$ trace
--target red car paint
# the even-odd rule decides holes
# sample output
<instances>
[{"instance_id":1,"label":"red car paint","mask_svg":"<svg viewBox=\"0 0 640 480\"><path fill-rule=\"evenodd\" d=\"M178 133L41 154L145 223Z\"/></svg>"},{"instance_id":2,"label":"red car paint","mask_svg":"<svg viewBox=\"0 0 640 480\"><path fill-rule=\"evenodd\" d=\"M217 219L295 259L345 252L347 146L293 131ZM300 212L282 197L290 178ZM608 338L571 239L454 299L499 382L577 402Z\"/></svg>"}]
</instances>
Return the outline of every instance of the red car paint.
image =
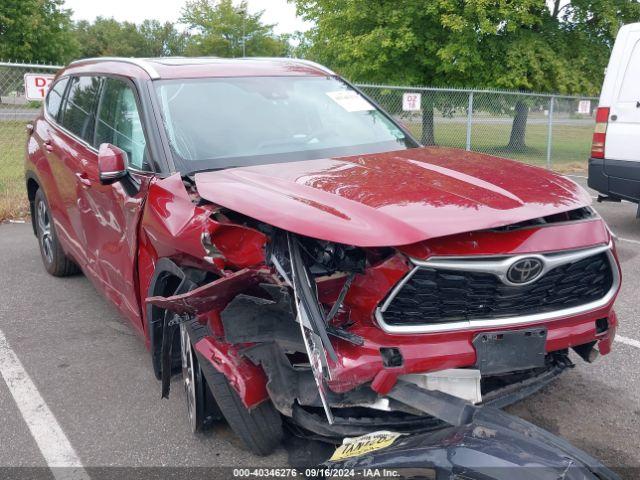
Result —
<instances>
[{"instance_id":1,"label":"red car paint","mask_svg":"<svg viewBox=\"0 0 640 480\"><path fill-rule=\"evenodd\" d=\"M213 202L288 231L345 244L365 247L405 245L436 237L500 226L574 209L591 203L590 197L581 187L561 176L538 168L486 155L445 148L423 148L369 155L288 163L280 168L267 165L196 174L196 185L201 196Z\"/></svg>"},{"instance_id":2,"label":"red car paint","mask_svg":"<svg viewBox=\"0 0 640 480\"><path fill-rule=\"evenodd\" d=\"M572 210L590 204L589 195L572 181L547 171L495 157L443 148L428 148L342 158L287 163L271 166L241 168L196 174L196 194L212 203L200 202L178 176L130 171L138 186L133 194L120 183L100 185L94 151L43 116L38 116L28 140L26 166L30 199L36 187L45 190L61 245L97 287L128 318L150 347L146 302L155 266L159 258L170 258L179 265L211 272L220 284L234 284L234 289L220 293L222 301L206 303L207 312L187 309L209 324L213 335L198 342L195 348L227 377L248 408L267 400L266 378L261 368L246 360L234 345L225 342L219 312L239 286L232 281L237 276L277 275L275 271L265 272L265 244L269 241L263 233L225 218L223 207L256 220L305 236L363 247L397 247L394 254L356 276L337 321L347 316L353 323L349 330L365 339L363 347L333 338L338 359L329 387L335 392L345 392L369 382L381 394L391 389L400 374L472 366L477 358L471 341L478 331L473 329L428 334L394 335L384 332L375 321L373 312L409 269L409 256L423 260L434 255L503 255L570 250L611 243L610 233L601 218L500 232L487 229ZM323 69L295 61L211 60L177 65L151 61L161 78L188 78L218 76L328 75ZM604 307L582 314L537 323L548 327L547 352L596 341L602 354L609 353L617 325L612 299ZM151 80L150 73L135 65L120 61L86 61L64 70L61 74L115 74L141 82L140 95ZM319 297L328 306L335 300L343 279L318 281ZM405 360L401 367L385 368L380 357L380 347L399 347ZM598 334L595 320L607 317L610 329ZM197 297L186 295L188 303Z\"/></svg>"}]
</instances>

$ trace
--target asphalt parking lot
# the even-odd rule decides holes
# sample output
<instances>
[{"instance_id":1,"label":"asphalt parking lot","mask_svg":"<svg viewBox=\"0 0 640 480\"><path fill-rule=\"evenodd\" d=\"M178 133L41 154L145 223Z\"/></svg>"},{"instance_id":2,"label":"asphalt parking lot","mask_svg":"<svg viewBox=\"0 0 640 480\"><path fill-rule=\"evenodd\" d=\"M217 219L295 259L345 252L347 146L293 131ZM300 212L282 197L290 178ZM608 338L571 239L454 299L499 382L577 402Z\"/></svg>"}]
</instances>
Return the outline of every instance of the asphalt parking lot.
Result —
<instances>
[{"instance_id":1,"label":"asphalt parking lot","mask_svg":"<svg viewBox=\"0 0 640 480\"><path fill-rule=\"evenodd\" d=\"M167 400L160 400L160 386L153 376L144 343L83 276L59 279L48 276L42 266L35 238L28 224L0 224L0 350L0 360L16 367L16 361L26 371L35 390L9 389L6 383L0 380L0 478L32 478L18 476L30 472L41 478L105 478L103 467L180 467L173 470L156 471L159 478L167 478L167 471L186 479L200 467L219 466L235 467L286 466L286 455L283 449L266 458L258 458L242 450L231 431L222 422L205 434L194 436L189 432L181 383L175 377L171 397ZM623 266L623 287L616 304L620 325L613 351L589 366L574 355L575 367L539 393L508 410L568 440L628 478L636 478L640 471L640 329L638 296L640 283L640 220L635 219L636 205L628 204L594 204L618 237L618 250ZM69 477L53 468L53 474L45 467L57 458L68 466L69 454L76 469ZM48 408L50 421L43 425L30 424L29 411L41 411ZM120 478L129 478L120 470L108 470ZM5 366L3 376L16 372ZM572 177L584 185L584 178Z\"/></svg>"}]
</instances>

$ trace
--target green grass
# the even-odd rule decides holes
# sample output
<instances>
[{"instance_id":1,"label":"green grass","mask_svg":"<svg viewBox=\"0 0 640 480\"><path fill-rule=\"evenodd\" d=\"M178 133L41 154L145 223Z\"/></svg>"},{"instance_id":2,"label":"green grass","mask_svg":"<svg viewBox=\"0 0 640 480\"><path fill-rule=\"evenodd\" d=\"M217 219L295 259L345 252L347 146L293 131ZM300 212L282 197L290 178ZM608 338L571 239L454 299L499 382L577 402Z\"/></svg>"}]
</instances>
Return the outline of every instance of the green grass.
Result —
<instances>
[{"instance_id":1,"label":"green grass","mask_svg":"<svg viewBox=\"0 0 640 480\"><path fill-rule=\"evenodd\" d=\"M28 205L24 177L24 158L26 135L25 126L26 122L20 121L0 121L0 222L10 219L25 217L28 213Z\"/></svg>"},{"instance_id":2,"label":"green grass","mask_svg":"<svg viewBox=\"0 0 640 480\"><path fill-rule=\"evenodd\" d=\"M507 149L511 126L508 122L503 124L478 123L472 127L471 146L472 150L512 159L539 166L546 166L547 148L547 124L528 124L525 137L526 149L522 151L514 151ZM551 156L553 169L562 172L581 170L585 170L590 151L593 125L568 125L558 124L553 126ZM443 146L465 148L466 140L466 125L462 122L436 122L435 129L436 144ZM419 139L421 134L421 126L417 124L408 124L410 131Z\"/></svg>"}]
</instances>

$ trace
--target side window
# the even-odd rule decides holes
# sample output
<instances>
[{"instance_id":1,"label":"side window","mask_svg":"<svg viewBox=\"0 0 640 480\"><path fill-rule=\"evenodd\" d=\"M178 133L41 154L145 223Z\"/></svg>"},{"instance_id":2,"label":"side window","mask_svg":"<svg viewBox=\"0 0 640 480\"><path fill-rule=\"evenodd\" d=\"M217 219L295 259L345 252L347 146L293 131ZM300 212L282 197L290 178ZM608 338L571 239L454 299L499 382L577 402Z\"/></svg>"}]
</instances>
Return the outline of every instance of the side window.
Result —
<instances>
[{"instance_id":1,"label":"side window","mask_svg":"<svg viewBox=\"0 0 640 480\"><path fill-rule=\"evenodd\" d=\"M97 118L97 123L95 145L98 146L103 143L110 143L118 147L127 153L130 166L139 169L145 169L149 167L146 161L146 142L134 93L130 86L123 81L111 78L106 78Z\"/></svg>"},{"instance_id":2,"label":"side window","mask_svg":"<svg viewBox=\"0 0 640 480\"><path fill-rule=\"evenodd\" d=\"M68 82L68 77L60 79L56 82L50 90L47 96L46 103L46 111L52 118L57 119L61 104L62 104L62 97L64 93L66 86Z\"/></svg>"},{"instance_id":3,"label":"side window","mask_svg":"<svg viewBox=\"0 0 640 480\"><path fill-rule=\"evenodd\" d=\"M640 101L640 42L637 42L634 47L629 58L629 62L626 67L625 74L619 95L618 101L623 102L635 102Z\"/></svg>"},{"instance_id":4,"label":"side window","mask_svg":"<svg viewBox=\"0 0 640 480\"><path fill-rule=\"evenodd\" d=\"M92 144L95 121L95 105L98 97L100 84L100 79L96 77L80 76L82 77L73 77L63 106L61 112L61 125L75 135Z\"/></svg>"}]
</instances>

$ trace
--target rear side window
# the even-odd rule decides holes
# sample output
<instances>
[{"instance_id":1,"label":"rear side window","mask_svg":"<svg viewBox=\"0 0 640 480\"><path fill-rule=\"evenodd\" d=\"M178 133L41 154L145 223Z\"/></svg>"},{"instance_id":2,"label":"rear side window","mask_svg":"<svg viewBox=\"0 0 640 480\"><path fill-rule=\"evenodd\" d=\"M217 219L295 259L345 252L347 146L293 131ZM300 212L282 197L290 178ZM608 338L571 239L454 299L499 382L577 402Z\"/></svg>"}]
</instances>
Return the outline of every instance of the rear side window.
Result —
<instances>
[{"instance_id":1,"label":"rear side window","mask_svg":"<svg viewBox=\"0 0 640 480\"><path fill-rule=\"evenodd\" d=\"M627 65L619 96L618 101L623 102L635 102L640 101L640 42L637 42L632 50L628 65Z\"/></svg>"},{"instance_id":2,"label":"rear side window","mask_svg":"<svg viewBox=\"0 0 640 480\"><path fill-rule=\"evenodd\" d=\"M96 77L81 76L83 77L73 77L61 112L60 119L61 125L75 135L91 144L93 140L93 131L95 123L95 107L99 92L100 84L100 79Z\"/></svg>"},{"instance_id":3,"label":"rear side window","mask_svg":"<svg viewBox=\"0 0 640 480\"><path fill-rule=\"evenodd\" d=\"M139 169L147 169L146 154L146 143L135 95L130 85L123 81L112 78L106 78L104 82L103 94L100 103L97 119L95 146L105 143L113 144L127 153L130 166Z\"/></svg>"},{"instance_id":4,"label":"rear side window","mask_svg":"<svg viewBox=\"0 0 640 480\"><path fill-rule=\"evenodd\" d=\"M55 83L49 92L46 102L46 108L47 112L52 118L57 119L61 104L64 91L68 82L68 77L59 80Z\"/></svg>"}]
</instances>

